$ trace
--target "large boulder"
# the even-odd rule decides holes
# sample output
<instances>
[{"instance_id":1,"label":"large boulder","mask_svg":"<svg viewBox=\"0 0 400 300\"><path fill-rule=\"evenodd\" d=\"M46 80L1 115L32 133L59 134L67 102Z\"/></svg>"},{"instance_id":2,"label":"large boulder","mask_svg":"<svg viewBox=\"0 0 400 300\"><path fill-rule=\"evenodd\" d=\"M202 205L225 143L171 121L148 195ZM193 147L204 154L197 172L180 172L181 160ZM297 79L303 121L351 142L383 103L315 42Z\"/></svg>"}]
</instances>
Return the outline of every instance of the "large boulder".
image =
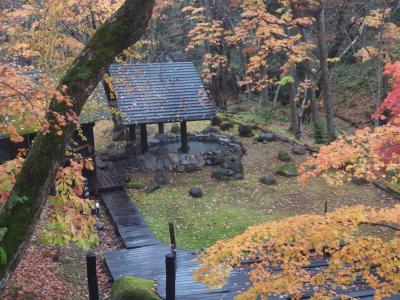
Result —
<instances>
[{"instance_id":1,"label":"large boulder","mask_svg":"<svg viewBox=\"0 0 400 300\"><path fill-rule=\"evenodd\" d=\"M287 162L291 161L291 157L288 151L284 150L280 150L278 154L278 159L283 162Z\"/></svg>"},{"instance_id":2,"label":"large boulder","mask_svg":"<svg viewBox=\"0 0 400 300\"><path fill-rule=\"evenodd\" d=\"M252 137L254 134L251 126L246 124L240 124L238 127L238 129L240 136L245 137Z\"/></svg>"},{"instance_id":3,"label":"large boulder","mask_svg":"<svg viewBox=\"0 0 400 300\"><path fill-rule=\"evenodd\" d=\"M212 177L220 181L227 181L232 180L235 173L231 170L223 168L218 168L212 172Z\"/></svg>"},{"instance_id":4,"label":"large boulder","mask_svg":"<svg viewBox=\"0 0 400 300\"><path fill-rule=\"evenodd\" d=\"M212 177L216 179L221 181L234 180L239 180L244 178L244 171L242 163L240 157L235 155L232 155L225 157L220 165L220 168L217 169L212 173Z\"/></svg>"},{"instance_id":5,"label":"large boulder","mask_svg":"<svg viewBox=\"0 0 400 300\"><path fill-rule=\"evenodd\" d=\"M240 157L234 155L230 155L232 156L225 157L221 165L222 168L231 170L236 174L243 174L244 172L243 166L241 161Z\"/></svg>"},{"instance_id":6,"label":"large boulder","mask_svg":"<svg viewBox=\"0 0 400 300\"><path fill-rule=\"evenodd\" d=\"M279 167L277 173L279 175L287 177L295 177L299 175L298 172L297 168L290 164L284 164L280 166Z\"/></svg>"},{"instance_id":7,"label":"large boulder","mask_svg":"<svg viewBox=\"0 0 400 300\"><path fill-rule=\"evenodd\" d=\"M149 280L142 279L130 276L125 276L113 282L112 290L112 294L111 299L114 300L160 300L160 298L151 290L153 286L153 281Z\"/></svg>"},{"instance_id":8,"label":"large boulder","mask_svg":"<svg viewBox=\"0 0 400 300\"><path fill-rule=\"evenodd\" d=\"M155 171L157 166L157 158L149 152L139 156L138 159L139 164L144 170L145 171Z\"/></svg>"}]
</instances>

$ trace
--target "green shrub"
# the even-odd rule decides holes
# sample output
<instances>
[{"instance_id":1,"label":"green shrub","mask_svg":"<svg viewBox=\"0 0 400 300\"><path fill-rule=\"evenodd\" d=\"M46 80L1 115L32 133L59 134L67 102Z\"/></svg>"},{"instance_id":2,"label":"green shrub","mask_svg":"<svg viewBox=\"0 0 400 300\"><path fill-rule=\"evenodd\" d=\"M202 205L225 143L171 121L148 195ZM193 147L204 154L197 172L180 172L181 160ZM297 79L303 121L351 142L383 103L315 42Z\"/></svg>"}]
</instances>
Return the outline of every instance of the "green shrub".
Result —
<instances>
[{"instance_id":1,"label":"green shrub","mask_svg":"<svg viewBox=\"0 0 400 300\"><path fill-rule=\"evenodd\" d=\"M141 182L129 182L127 186L128 189L133 189L140 190L145 188L146 186L146 184Z\"/></svg>"},{"instance_id":2,"label":"green shrub","mask_svg":"<svg viewBox=\"0 0 400 300\"><path fill-rule=\"evenodd\" d=\"M181 131L179 123L173 123L171 126L171 130L170 128L171 133L178 134L180 134L180 129Z\"/></svg>"},{"instance_id":3,"label":"green shrub","mask_svg":"<svg viewBox=\"0 0 400 300\"><path fill-rule=\"evenodd\" d=\"M327 143L326 126L326 120L323 118L319 118L313 123L314 135L315 143L318 144L323 144Z\"/></svg>"},{"instance_id":4,"label":"green shrub","mask_svg":"<svg viewBox=\"0 0 400 300\"><path fill-rule=\"evenodd\" d=\"M154 282L150 280L147 280L130 276L125 276L115 281L112 287L112 300L161 300L151 289L153 286Z\"/></svg>"}]
</instances>

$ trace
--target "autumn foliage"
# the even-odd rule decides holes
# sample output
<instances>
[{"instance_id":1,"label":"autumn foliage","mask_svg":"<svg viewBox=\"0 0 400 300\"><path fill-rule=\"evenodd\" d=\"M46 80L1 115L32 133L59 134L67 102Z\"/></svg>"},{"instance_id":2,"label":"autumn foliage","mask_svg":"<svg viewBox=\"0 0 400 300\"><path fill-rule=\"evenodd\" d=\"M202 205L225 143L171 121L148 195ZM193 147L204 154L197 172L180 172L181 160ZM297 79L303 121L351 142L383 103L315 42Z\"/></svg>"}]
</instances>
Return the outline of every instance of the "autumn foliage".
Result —
<instances>
[{"instance_id":1,"label":"autumn foliage","mask_svg":"<svg viewBox=\"0 0 400 300\"><path fill-rule=\"evenodd\" d=\"M248 268L251 281L251 286L243 293L235 298L239 300L256 299L260 296L264 299L272 295L289 295L296 299L300 299L301 295L312 286L315 292L313 299L327 299L334 296L341 296L340 289L344 290L352 284L356 284L361 279L377 290L376 294L377 298L394 294L400 292L400 278L398 274L400 266L400 240L398 235L400 230L400 204L394 208L378 210L360 206L339 209L325 215L302 215L251 227L242 234L228 241L220 241L204 253L198 260L202 265L195 272L195 278L214 287L222 287L227 280L233 268ZM377 237L360 235L363 225L381 222L391 224L397 231L396 238L387 242ZM306 269L312 262L325 263L320 272L311 273Z\"/></svg>"},{"instance_id":2,"label":"autumn foliage","mask_svg":"<svg viewBox=\"0 0 400 300\"><path fill-rule=\"evenodd\" d=\"M334 296L345 297L345 291L350 287L356 287L363 282L376 290L375 299L400 293L400 204L392 208L378 209L361 206L341 208L323 215L302 215L251 227L242 234L226 241L220 241L200 256L198 260L201 264L194 274L195 278L213 287L221 287L225 284L234 268L247 268L252 285L235 299L265 299L272 295L287 295L299 300L305 291L313 290L313 299L329 299ZM322 147L319 152L301 167L301 180L305 181L311 177L322 175L330 184L340 184L355 177L360 179L372 181L381 178L397 183L399 178L400 133L399 129L400 63L386 65L385 73L390 76L392 89L374 117L386 123L382 126L374 128L367 127L356 131L353 135L343 136L329 145ZM386 238L371 233L370 226L378 226L386 229ZM319 272L309 272L306 267L314 263L323 264Z\"/></svg>"},{"instance_id":3,"label":"autumn foliage","mask_svg":"<svg viewBox=\"0 0 400 300\"><path fill-rule=\"evenodd\" d=\"M318 154L306 162L301 168L301 179L305 181L311 177L321 175L332 184L340 184L355 177L361 179L365 179L371 181L383 178L390 181L395 185L399 179L400 137L400 129L399 125L400 117L400 62L386 65L385 74L391 77L391 83L392 89L373 117L387 124L374 128L366 127L358 130L352 135L343 136L336 141L326 146L322 146Z\"/></svg>"}]
</instances>

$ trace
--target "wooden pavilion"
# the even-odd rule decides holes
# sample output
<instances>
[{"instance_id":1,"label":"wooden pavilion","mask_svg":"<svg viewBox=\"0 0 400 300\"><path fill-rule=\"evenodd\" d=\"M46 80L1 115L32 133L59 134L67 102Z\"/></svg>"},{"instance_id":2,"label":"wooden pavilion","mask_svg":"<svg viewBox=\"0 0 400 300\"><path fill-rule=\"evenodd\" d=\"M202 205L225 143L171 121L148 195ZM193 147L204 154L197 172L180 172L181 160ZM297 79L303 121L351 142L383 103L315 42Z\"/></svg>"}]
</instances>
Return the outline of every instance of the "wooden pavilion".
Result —
<instances>
[{"instance_id":1,"label":"wooden pavilion","mask_svg":"<svg viewBox=\"0 0 400 300\"><path fill-rule=\"evenodd\" d=\"M208 120L215 118L215 109L208 97L197 71L192 62L170 62L168 63L152 63L119 65L115 64L110 67L109 72L112 78L113 88L116 95L116 105L121 113L121 124L128 127L131 139L136 140L136 127L140 125L141 149L142 153L148 152L147 124L158 124L159 133L164 133L164 123L180 122L181 140L181 152L185 153L189 151L187 128L187 121Z\"/></svg>"}]
</instances>

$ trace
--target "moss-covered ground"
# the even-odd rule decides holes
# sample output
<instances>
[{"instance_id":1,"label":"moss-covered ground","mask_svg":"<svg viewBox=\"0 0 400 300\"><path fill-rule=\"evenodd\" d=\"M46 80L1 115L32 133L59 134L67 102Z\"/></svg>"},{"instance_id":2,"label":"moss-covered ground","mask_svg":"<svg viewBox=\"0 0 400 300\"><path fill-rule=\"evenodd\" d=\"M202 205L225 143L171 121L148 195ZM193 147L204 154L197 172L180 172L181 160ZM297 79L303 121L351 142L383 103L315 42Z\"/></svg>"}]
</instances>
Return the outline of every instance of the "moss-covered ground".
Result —
<instances>
[{"instance_id":1,"label":"moss-covered ground","mask_svg":"<svg viewBox=\"0 0 400 300\"><path fill-rule=\"evenodd\" d=\"M265 175L274 174L281 163L277 158L279 150L284 149L290 151L290 145L286 143L276 142L266 144L260 143L255 143L253 138L240 138L247 150L247 154L243 158L245 173L245 179L240 181L218 182L211 178L212 166L198 172L186 174L169 173L170 184L151 194L146 194L143 190L131 189L129 193L137 204L157 237L165 242L169 242L168 222L174 222L176 228L177 242L179 246L197 250L208 247L218 240L230 238L242 232L250 225L298 214L315 213L323 213L325 200L327 200L329 210L339 207L357 204L362 204L380 207L393 205L396 201L381 192L373 186L368 184L364 185L347 184L339 188L330 187L320 179L315 179L306 184L301 183L295 178L286 178L277 176L277 186L267 186L260 183L259 179ZM134 182L149 183L155 174L138 172L134 174ZM197 199L191 198L188 193L191 186L200 186L204 192L204 197ZM298 167L307 157L292 155L294 165ZM204 122L199 123L195 122L191 124L193 130L198 130L209 124ZM235 127L229 134L238 135Z\"/></svg>"}]
</instances>

